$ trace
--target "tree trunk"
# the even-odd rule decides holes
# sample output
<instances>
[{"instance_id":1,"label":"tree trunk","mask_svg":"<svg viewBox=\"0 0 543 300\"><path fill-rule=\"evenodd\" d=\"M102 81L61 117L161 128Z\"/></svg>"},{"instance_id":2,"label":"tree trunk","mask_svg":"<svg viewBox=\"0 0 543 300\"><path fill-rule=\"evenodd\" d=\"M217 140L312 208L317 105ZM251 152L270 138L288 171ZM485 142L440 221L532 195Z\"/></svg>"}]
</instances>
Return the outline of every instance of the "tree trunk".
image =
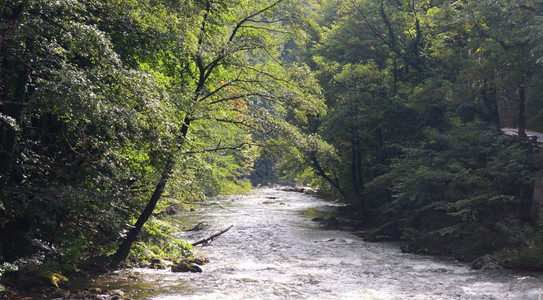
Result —
<instances>
[{"instance_id":1,"label":"tree trunk","mask_svg":"<svg viewBox=\"0 0 543 300\"><path fill-rule=\"evenodd\" d=\"M525 96L525 89L524 85L521 84L518 91L519 93L518 114L519 112L518 129L518 136L521 138L527 138L527 136L525 132L526 128L525 104L526 99Z\"/></svg>"},{"instance_id":2,"label":"tree trunk","mask_svg":"<svg viewBox=\"0 0 543 300\"><path fill-rule=\"evenodd\" d=\"M358 183L359 178L358 177L358 167L357 169L358 161L358 146L357 127L355 126L351 129L352 131L352 142L351 140L352 145L351 166L352 180L353 188L356 196L357 198L360 194Z\"/></svg>"},{"instance_id":3,"label":"tree trunk","mask_svg":"<svg viewBox=\"0 0 543 300\"><path fill-rule=\"evenodd\" d=\"M341 187L337 179L335 180L334 180L328 176L322 168L316 157L314 153L312 153L310 159L312 163L313 168L316 170L318 176L319 175L320 176L332 185L341 195L344 199L348 200L348 198L347 194Z\"/></svg>"},{"instance_id":4,"label":"tree trunk","mask_svg":"<svg viewBox=\"0 0 543 300\"><path fill-rule=\"evenodd\" d=\"M120 263L126 259L132 245L136 240L143 226L151 216L165 189L165 187L170 177L176 162L176 158L173 152L169 152L165 165L160 178L150 199L134 226L131 229L119 247L115 254L111 257L111 261L109 266L113 268L118 267ZM182 138L185 138L187 134L189 125L191 121L187 116L181 129L181 134Z\"/></svg>"},{"instance_id":5,"label":"tree trunk","mask_svg":"<svg viewBox=\"0 0 543 300\"><path fill-rule=\"evenodd\" d=\"M360 197L364 189L364 184L362 166L362 154L360 142L360 138L358 135L358 127L354 126L352 130L353 131L352 144L352 160L351 164L353 188L356 196L358 198Z\"/></svg>"},{"instance_id":6,"label":"tree trunk","mask_svg":"<svg viewBox=\"0 0 543 300\"><path fill-rule=\"evenodd\" d=\"M119 247L116 253L114 254L110 263L110 267L117 268L119 264L127 258L132 245L136 240L143 226L151 216L155 208L165 189L165 187L171 175L175 161L174 155L170 154L163 170L161 176L149 201L137 221Z\"/></svg>"},{"instance_id":7,"label":"tree trunk","mask_svg":"<svg viewBox=\"0 0 543 300\"><path fill-rule=\"evenodd\" d=\"M495 125L497 130L499 131L501 126L500 125L500 120L497 102L496 96L496 92L495 88L488 86L488 81L485 77L483 84L483 87L481 91L483 101L484 109L485 109L483 119L488 122Z\"/></svg>"}]
</instances>

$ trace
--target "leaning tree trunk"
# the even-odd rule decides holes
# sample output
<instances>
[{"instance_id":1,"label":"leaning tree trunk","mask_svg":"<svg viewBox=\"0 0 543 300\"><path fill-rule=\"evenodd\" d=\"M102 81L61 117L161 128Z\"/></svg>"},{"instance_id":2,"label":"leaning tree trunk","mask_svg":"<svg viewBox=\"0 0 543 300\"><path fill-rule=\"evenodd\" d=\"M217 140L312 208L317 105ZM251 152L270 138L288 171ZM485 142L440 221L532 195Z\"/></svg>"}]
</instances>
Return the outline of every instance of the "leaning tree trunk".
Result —
<instances>
[{"instance_id":1,"label":"leaning tree trunk","mask_svg":"<svg viewBox=\"0 0 543 300\"><path fill-rule=\"evenodd\" d=\"M347 200L349 198L347 194L342 188L339 183L339 181L337 178L333 179L328 176L318 161L316 156L315 153L311 153L310 156L310 160L312 163L312 165L318 175L324 179L334 187L336 191L340 193L343 198Z\"/></svg>"},{"instance_id":2,"label":"leaning tree trunk","mask_svg":"<svg viewBox=\"0 0 543 300\"><path fill-rule=\"evenodd\" d=\"M161 176L149 201L137 221L119 247L117 251L113 256L109 266L116 267L127 258L132 245L136 240L143 226L151 216L155 208L165 189L165 187L171 175L175 161L174 155L170 155L162 172Z\"/></svg>"},{"instance_id":3,"label":"leaning tree trunk","mask_svg":"<svg viewBox=\"0 0 543 300\"><path fill-rule=\"evenodd\" d=\"M134 226L128 233L116 252L112 257L109 266L113 268L118 267L120 263L126 259L132 245L136 240L141 230L152 214L165 189L166 184L170 178L176 162L174 153L170 153L167 158L165 165L160 178L150 199L142 213L140 215ZM189 118L185 118L183 126L181 129L181 135L184 139L186 137L190 120Z\"/></svg>"}]
</instances>

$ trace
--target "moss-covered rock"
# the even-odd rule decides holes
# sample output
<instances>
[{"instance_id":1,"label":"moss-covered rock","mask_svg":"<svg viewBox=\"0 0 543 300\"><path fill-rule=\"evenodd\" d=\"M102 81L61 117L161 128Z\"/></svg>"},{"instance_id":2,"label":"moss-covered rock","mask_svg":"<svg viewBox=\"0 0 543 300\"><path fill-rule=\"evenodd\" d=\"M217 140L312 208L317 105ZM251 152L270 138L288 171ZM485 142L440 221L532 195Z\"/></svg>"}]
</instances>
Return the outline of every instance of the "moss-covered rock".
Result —
<instances>
[{"instance_id":1,"label":"moss-covered rock","mask_svg":"<svg viewBox=\"0 0 543 300\"><path fill-rule=\"evenodd\" d=\"M502 268L499 263L497 259L493 256L489 255L485 255L473 261L471 265L472 269L479 270L491 270L498 269Z\"/></svg>"},{"instance_id":2,"label":"moss-covered rock","mask_svg":"<svg viewBox=\"0 0 543 300\"><path fill-rule=\"evenodd\" d=\"M160 259L151 259L148 265L145 266L154 269L166 269L167 263Z\"/></svg>"},{"instance_id":3,"label":"moss-covered rock","mask_svg":"<svg viewBox=\"0 0 543 300\"><path fill-rule=\"evenodd\" d=\"M182 261L172 265L171 268L172 272L198 272L198 273L202 272L202 270L197 264L187 261Z\"/></svg>"}]
</instances>

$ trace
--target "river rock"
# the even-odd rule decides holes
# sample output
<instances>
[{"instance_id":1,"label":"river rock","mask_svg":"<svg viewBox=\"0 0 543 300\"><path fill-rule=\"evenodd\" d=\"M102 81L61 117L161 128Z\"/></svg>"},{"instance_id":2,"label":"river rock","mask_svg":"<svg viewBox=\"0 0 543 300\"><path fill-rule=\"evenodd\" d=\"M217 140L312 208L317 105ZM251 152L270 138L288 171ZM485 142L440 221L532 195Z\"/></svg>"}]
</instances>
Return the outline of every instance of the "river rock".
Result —
<instances>
[{"instance_id":1,"label":"river rock","mask_svg":"<svg viewBox=\"0 0 543 300\"><path fill-rule=\"evenodd\" d=\"M166 269L166 263L163 261L159 259L151 259L148 265L146 266L152 269Z\"/></svg>"},{"instance_id":2,"label":"river rock","mask_svg":"<svg viewBox=\"0 0 543 300\"><path fill-rule=\"evenodd\" d=\"M497 259L494 257L490 255L485 255L473 261L471 265L472 269L479 270L491 270L500 269L502 268L499 264Z\"/></svg>"},{"instance_id":3,"label":"river rock","mask_svg":"<svg viewBox=\"0 0 543 300\"><path fill-rule=\"evenodd\" d=\"M316 192L313 188L309 187L302 187L300 190L300 192L307 194L316 194Z\"/></svg>"},{"instance_id":4,"label":"river rock","mask_svg":"<svg viewBox=\"0 0 543 300\"><path fill-rule=\"evenodd\" d=\"M210 261L207 258L203 257L194 257L192 258L185 261L185 262L194 264L202 266L203 265L207 264Z\"/></svg>"},{"instance_id":5,"label":"river rock","mask_svg":"<svg viewBox=\"0 0 543 300\"><path fill-rule=\"evenodd\" d=\"M171 271L174 272L202 272L202 270L199 266L194 263L189 262L185 261L183 261L172 265L171 267Z\"/></svg>"},{"instance_id":6,"label":"river rock","mask_svg":"<svg viewBox=\"0 0 543 300\"><path fill-rule=\"evenodd\" d=\"M124 292L122 290L118 289L114 290L111 290L109 294L111 296L124 296Z\"/></svg>"},{"instance_id":7,"label":"river rock","mask_svg":"<svg viewBox=\"0 0 543 300\"><path fill-rule=\"evenodd\" d=\"M100 288L90 288L88 289L90 293L97 294L102 294L102 289Z\"/></svg>"}]
</instances>

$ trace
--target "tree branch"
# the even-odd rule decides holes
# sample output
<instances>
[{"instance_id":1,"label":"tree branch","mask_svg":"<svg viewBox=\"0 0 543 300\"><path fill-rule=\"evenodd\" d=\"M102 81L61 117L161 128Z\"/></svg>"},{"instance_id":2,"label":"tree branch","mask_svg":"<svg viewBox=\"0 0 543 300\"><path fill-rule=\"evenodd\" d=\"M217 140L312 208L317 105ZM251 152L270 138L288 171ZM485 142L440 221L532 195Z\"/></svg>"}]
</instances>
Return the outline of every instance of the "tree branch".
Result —
<instances>
[{"instance_id":1,"label":"tree branch","mask_svg":"<svg viewBox=\"0 0 543 300\"><path fill-rule=\"evenodd\" d=\"M284 1L285 0L279 0L262 9L261 10L249 15L236 24L230 36L228 42L232 42L235 37L236 36L238 31L244 23L251 22L249 21L256 22L250 19L261 14L271 9L276 6L280 3Z\"/></svg>"},{"instance_id":2,"label":"tree branch","mask_svg":"<svg viewBox=\"0 0 543 300\"><path fill-rule=\"evenodd\" d=\"M256 144L245 142L235 146L225 147L219 147L220 145L218 147L210 149L205 149L193 151L188 151L180 153L183 155L194 154L212 153L215 152L230 150L238 150L242 148L247 145L252 146L256 146Z\"/></svg>"}]
</instances>

